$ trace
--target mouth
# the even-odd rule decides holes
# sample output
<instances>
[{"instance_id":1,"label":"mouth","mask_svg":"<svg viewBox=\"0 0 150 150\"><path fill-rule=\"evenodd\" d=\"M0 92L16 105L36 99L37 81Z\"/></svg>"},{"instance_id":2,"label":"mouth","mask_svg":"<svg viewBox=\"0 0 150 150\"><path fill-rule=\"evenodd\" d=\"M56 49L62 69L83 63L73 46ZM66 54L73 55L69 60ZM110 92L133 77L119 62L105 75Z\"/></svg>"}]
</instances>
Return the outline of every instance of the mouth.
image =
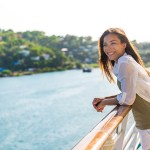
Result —
<instances>
[{"instance_id":1,"label":"mouth","mask_svg":"<svg viewBox=\"0 0 150 150\"><path fill-rule=\"evenodd\" d=\"M110 57L115 54L113 53L115 52L107 52L107 56Z\"/></svg>"}]
</instances>

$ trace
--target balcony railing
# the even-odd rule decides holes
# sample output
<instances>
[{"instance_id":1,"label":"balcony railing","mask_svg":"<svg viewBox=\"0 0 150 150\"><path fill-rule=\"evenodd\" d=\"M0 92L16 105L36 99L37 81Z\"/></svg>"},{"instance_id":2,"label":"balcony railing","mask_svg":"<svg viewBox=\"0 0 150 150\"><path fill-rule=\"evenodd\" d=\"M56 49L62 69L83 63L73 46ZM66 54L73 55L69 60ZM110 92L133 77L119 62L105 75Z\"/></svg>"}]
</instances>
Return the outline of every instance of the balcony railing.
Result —
<instances>
[{"instance_id":1,"label":"balcony railing","mask_svg":"<svg viewBox=\"0 0 150 150\"><path fill-rule=\"evenodd\" d=\"M139 136L137 131L135 127L135 122L133 121L133 117L131 111L131 106L116 106L97 126L90 132L78 143L74 146L72 150L127 150L131 149L133 150L137 150L138 147L140 143ZM131 123L131 119L132 117L132 121Z\"/></svg>"}]
</instances>

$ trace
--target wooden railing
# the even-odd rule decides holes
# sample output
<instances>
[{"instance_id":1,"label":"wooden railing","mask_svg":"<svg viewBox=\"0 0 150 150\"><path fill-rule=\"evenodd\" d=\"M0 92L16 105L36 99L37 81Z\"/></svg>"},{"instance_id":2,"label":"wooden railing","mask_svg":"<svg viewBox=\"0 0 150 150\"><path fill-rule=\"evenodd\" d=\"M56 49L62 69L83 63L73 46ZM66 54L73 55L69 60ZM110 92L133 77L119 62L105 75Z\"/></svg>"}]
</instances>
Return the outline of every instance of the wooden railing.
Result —
<instances>
[{"instance_id":1,"label":"wooden railing","mask_svg":"<svg viewBox=\"0 0 150 150\"><path fill-rule=\"evenodd\" d=\"M97 126L88 134L76 145L74 146L72 150L116 150L127 150L132 147L133 150L136 150L139 144L139 139L138 134L135 127L135 123L132 123L131 127L126 132L127 127L128 117L128 115L131 109L131 106L116 106Z\"/></svg>"}]
</instances>

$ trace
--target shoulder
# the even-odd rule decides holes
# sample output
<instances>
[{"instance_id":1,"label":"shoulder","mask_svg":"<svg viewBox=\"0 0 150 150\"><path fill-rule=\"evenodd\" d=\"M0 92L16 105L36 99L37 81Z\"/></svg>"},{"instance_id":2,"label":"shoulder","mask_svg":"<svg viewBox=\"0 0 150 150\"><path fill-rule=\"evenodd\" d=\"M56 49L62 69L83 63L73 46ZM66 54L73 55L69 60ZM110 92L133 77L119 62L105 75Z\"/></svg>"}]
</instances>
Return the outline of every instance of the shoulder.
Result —
<instances>
[{"instance_id":1,"label":"shoulder","mask_svg":"<svg viewBox=\"0 0 150 150\"><path fill-rule=\"evenodd\" d=\"M131 71L132 70L137 69L137 63L131 55L127 55L126 53L118 59L118 62L115 62L115 64L113 69L113 73L117 76L118 76L119 72L124 72L125 73L126 72L127 73Z\"/></svg>"},{"instance_id":2,"label":"shoulder","mask_svg":"<svg viewBox=\"0 0 150 150\"><path fill-rule=\"evenodd\" d=\"M131 55L126 55L128 54L121 56L118 60L118 64L125 63L135 62L135 61Z\"/></svg>"},{"instance_id":3,"label":"shoulder","mask_svg":"<svg viewBox=\"0 0 150 150\"><path fill-rule=\"evenodd\" d=\"M126 73L132 73L133 70L133 73L135 69L136 70L138 71L139 65L134 59L131 55L128 55L126 54L122 56L118 59L118 66L117 64L118 67L117 68L119 73L120 71L125 73L126 70Z\"/></svg>"}]
</instances>

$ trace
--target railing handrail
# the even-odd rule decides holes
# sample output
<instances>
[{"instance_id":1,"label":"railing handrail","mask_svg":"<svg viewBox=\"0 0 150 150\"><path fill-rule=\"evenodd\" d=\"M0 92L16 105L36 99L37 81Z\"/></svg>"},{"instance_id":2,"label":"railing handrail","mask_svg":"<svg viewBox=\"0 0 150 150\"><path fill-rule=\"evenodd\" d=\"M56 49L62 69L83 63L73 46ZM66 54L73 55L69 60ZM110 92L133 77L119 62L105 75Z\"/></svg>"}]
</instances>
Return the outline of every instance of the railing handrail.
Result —
<instances>
[{"instance_id":1,"label":"railing handrail","mask_svg":"<svg viewBox=\"0 0 150 150\"><path fill-rule=\"evenodd\" d=\"M86 136L72 149L75 150L79 150L77 149L84 150L90 150L94 149L101 148L108 138L118 126L123 120L129 112L131 110L131 106L116 106L99 124Z\"/></svg>"}]
</instances>

